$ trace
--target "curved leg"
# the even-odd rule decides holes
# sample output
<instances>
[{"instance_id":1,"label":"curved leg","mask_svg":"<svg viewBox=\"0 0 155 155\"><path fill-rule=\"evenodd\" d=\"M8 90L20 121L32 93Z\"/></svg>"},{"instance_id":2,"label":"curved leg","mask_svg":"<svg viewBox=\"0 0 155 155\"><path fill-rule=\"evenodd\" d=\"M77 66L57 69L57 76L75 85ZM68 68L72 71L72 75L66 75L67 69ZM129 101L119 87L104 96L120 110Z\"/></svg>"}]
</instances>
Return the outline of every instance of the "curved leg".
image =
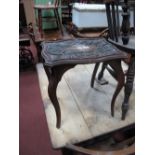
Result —
<instances>
[{"instance_id":1,"label":"curved leg","mask_svg":"<svg viewBox=\"0 0 155 155\"><path fill-rule=\"evenodd\" d=\"M61 112L59 103L57 97L56 91L58 83L57 79L56 78L52 76L49 81L48 91L49 97L51 101L52 102L55 109L57 121L56 122L56 127L59 128L60 128L61 122Z\"/></svg>"},{"instance_id":2,"label":"curved leg","mask_svg":"<svg viewBox=\"0 0 155 155\"><path fill-rule=\"evenodd\" d=\"M106 67L106 65L103 61L101 70L98 75L98 80L101 80L103 76L104 71Z\"/></svg>"},{"instance_id":3,"label":"curved leg","mask_svg":"<svg viewBox=\"0 0 155 155\"><path fill-rule=\"evenodd\" d=\"M129 65L129 69L128 69L126 81L125 86L125 90L124 94L125 92L124 100L122 104L122 120L124 120L127 112L128 110L129 105L128 104L129 98L132 92L134 79L135 73L135 57L133 57L132 56L131 61Z\"/></svg>"},{"instance_id":4,"label":"curved leg","mask_svg":"<svg viewBox=\"0 0 155 155\"><path fill-rule=\"evenodd\" d=\"M104 72L106 68L107 65L104 61L102 64L101 71L99 72L97 82L102 85L107 84L108 84L108 81L103 78L104 76Z\"/></svg>"},{"instance_id":5,"label":"curved leg","mask_svg":"<svg viewBox=\"0 0 155 155\"><path fill-rule=\"evenodd\" d=\"M114 60L116 61L112 61L108 63L113 69L115 71L116 75L116 79L118 82L116 89L112 98L111 105L111 115L114 116L114 107L116 98L124 85L125 76L124 75L121 64L121 60L116 60L118 61Z\"/></svg>"},{"instance_id":6,"label":"curved leg","mask_svg":"<svg viewBox=\"0 0 155 155\"><path fill-rule=\"evenodd\" d=\"M44 66L44 68L46 72L49 82L48 91L49 97L50 99L53 104L54 108L56 112L56 127L59 128L60 128L61 124L61 112L59 103L57 97L57 92L56 94L58 84L60 81L64 73L68 70L74 67L76 65L64 65L62 66L57 66L52 68L50 67Z\"/></svg>"},{"instance_id":7,"label":"curved leg","mask_svg":"<svg viewBox=\"0 0 155 155\"><path fill-rule=\"evenodd\" d=\"M100 63L96 63L94 68L93 73L91 79L91 86L93 89L94 85L95 77Z\"/></svg>"},{"instance_id":8,"label":"curved leg","mask_svg":"<svg viewBox=\"0 0 155 155\"><path fill-rule=\"evenodd\" d=\"M101 70L98 75L98 80L101 80L102 76L103 78L104 71L106 67L107 63L106 65L103 61Z\"/></svg>"}]
</instances>

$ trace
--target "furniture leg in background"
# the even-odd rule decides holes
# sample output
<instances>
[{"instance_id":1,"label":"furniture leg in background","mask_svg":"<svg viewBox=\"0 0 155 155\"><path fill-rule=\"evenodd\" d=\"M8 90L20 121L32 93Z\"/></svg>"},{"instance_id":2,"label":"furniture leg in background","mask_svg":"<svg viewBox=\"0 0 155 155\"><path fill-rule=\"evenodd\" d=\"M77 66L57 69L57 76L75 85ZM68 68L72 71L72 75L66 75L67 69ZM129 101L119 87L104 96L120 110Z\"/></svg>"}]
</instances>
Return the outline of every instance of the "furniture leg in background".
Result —
<instances>
[{"instance_id":1,"label":"furniture leg in background","mask_svg":"<svg viewBox=\"0 0 155 155\"><path fill-rule=\"evenodd\" d=\"M112 76L115 78L118 83L115 91L112 98L111 105L111 115L114 116L114 109L115 101L119 93L124 85L125 76L124 75L121 64L121 60L116 60L114 61L108 61L102 64L102 68L99 76L101 78L103 74L103 72L106 66L109 65L110 65L113 70L113 72L109 70L110 71ZM99 66L99 63L96 63L94 69L91 80L91 86L93 89L96 74ZM122 116L125 113L123 108Z\"/></svg>"},{"instance_id":2,"label":"furniture leg in background","mask_svg":"<svg viewBox=\"0 0 155 155\"><path fill-rule=\"evenodd\" d=\"M122 120L124 120L129 107L129 99L132 92L134 80L135 74L135 58L136 57L132 56L131 61L129 65L129 68L127 74L125 86L124 96L124 100L122 104Z\"/></svg>"},{"instance_id":3,"label":"furniture leg in background","mask_svg":"<svg viewBox=\"0 0 155 155\"><path fill-rule=\"evenodd\" d=\"M53 3L54 4L40 4L34 5L34 9L38 11L38 24L40 35L41 33L41 38L43 38L43 30L42 26L43 18L49 19L50 22L55 22L57 23L57 27L60 29L62 36L63 34L63 29L62 22L61 22L58 10L60 7L60 0L54 0ZM53 11L54 15L55 16L47 16L43 17L42 15L42 11L45 10Z\"/></svg>"},{"instance_id":4,"label":"furniture leg in background","mask_svg":"<svg viewBox=\"0 0 155 155\"><path fill-rule=\"evenodd\" d=\"M122 120L124 120L128 109L128 103L130 95L132 90L134 78L135 71L134 67L135 55L135 41L134 30L131 34L129 30L134 29L134 18L135 1L134 0L130 1L128 0L125 0L121 1L107 1L105 2L107 19L109 31L108 30L108 35L107 40L119 49L124 52L131 55L131 62L128 62L127 64L129 63L129 69L126 78L127 79L125 83L124 101L122 105ZM106 65L102 64L102 68L98 77L102 76L105 69L105 67L114 78L117 73L113 70L109 69ZM120 25L120 14L119 7L122 7L122 11L121 15L122 21L121 28ZM98 64L96 64L96 69L94 72L96 75L97 72ZM112 109L112 116L114 111ZM93 75L94 76L93 80L95 79L95 75ZM102 84L103 83L99 82L97 83L101 83ZM94 83L94 82L95 81L91 82ZM99 78L98 79L100 82Z\"/></svg>"}]
</instances>

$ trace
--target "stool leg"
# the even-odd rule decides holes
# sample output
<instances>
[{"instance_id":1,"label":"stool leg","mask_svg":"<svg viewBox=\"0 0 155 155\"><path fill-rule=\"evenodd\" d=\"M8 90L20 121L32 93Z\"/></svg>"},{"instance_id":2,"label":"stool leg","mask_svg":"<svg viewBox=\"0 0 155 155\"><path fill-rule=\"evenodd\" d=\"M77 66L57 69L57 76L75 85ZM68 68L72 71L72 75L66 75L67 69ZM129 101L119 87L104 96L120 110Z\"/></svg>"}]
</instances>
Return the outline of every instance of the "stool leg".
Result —
<instances>
[{"instance_id":1,"label":"stool leg","mask_svg":"<svg viewBox=\"0 0 155 155\"><path fill-rule=\"evenodd\" d=\"M125 85L125 89L124 94L125 94L123 103L122 104L122 120L124 120L129 107L128 100L129 102L129 98L132 92L134 79L135 75L135 57L133 57L132 56L131 61L129 65L129 68L127 74L126 82Z\"/></svg>"},{"instance_id":2,"label":"stool leg","mask_svg":"<svg viewBox=\"0 0 155 155\"><path fill-rule=\"evenodd\" d=\"M118 82L116 89L112 98L111 105L111 115L114 116L114 109L115 101L119 93L124 85L125 76L123 72L121 64L121 60L116 60L118 61L112 61L108 63L113 69L115 71L116 75L116 79Z\"/></svg>"},{"instance_id":3,"label":"stool leg","mask_svg":"<svg viewBox=\"0 0 155 155\"><path fill-rule=\"evenodd\" d=\"M56 91L58 84L58 83L57 79L53 76L52 75L49 81L48 92L50 99L51 100L53 105L55 109L57 121L56 126L58 128L60 128L61 124L61 112L59 103L57 97Z\"/></svg>"},{"instance_id":4,"label":"stool leg","mask_svg":"<svg viewBox=\"0 0 155 155\"><path fill-rule=\"evenodd\" d=\"M97 82L102 85L108 84L108 81L104 79L104 72L106 68L107 64L108 63L104 62L102 64L101 70L98 75Z\"/></svg>"},{"instance_id":5,"label":"stool leg","mask_svg":"<svg viewBox=\"0 0 155 155\"><path fill-rule=\"evenodd\" d=\"M101 80L102 76L103 77L106 66L106 65L103 61L101 70L98 75L98 80Z\"/></svg>"},{"instance_id":6,"label":"stool leg","mask_svg":"<svg viewBox=\"0 0 155 155\"><path fill-rule=\"evenodd\" d=\"M48 91L49 97L54 107L56 114L56 119L57 117L56 123L56 127L59 128L60 128L61 124L61 114L60 105L57 98L57 88L58 84L60 81L64 73L68 70L74 67L76 65L70 65L56 66L52 68L50 67L48 67L44 65L44 68L48 78L49 82Z\"/></svg>"},{"instance_id":7,"label":"stool leg","mask_svg":"<svg viewBox=\"0 0 155 155\"><path fill-rule=\"evenodd\" d=\"M95 77L100 63L96 63L94 68L93 73L91 79L91 88L95 87L94 86Z\"/></svg>"}]
</instances>

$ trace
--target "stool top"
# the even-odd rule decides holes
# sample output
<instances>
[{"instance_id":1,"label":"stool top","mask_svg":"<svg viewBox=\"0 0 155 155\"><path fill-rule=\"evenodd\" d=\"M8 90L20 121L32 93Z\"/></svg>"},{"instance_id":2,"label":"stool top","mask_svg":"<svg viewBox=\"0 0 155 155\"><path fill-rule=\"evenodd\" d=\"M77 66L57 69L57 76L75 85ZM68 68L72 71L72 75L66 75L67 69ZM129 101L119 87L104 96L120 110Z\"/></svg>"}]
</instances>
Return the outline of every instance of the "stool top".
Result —
<instances>
[{"instance_id":1,"label":"stool top","mask_svg":"<svg viewBox=\"0 0 155 155\"><path fill-rule=\"evenodd\" d=\"M63 64L84 64L93 63L117 59L127 58L127 55L123 52L122 52L113 45L105 40L104 38L87 38L83 39L79 38L81 39L75 39L62 41L44 42L42 44L42 57L43 57L45 61L45 65L52 66L60 65Z\"/></svg>"}]
</instances>

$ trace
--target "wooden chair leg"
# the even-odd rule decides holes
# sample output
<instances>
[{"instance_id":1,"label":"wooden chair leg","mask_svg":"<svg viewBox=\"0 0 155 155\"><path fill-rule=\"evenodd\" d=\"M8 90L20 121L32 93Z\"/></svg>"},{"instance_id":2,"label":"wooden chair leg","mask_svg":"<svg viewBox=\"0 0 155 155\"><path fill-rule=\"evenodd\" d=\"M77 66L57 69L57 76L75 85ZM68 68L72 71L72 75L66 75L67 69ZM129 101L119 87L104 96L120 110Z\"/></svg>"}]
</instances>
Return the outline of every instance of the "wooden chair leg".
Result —
<instances>
[{"instance_id":1,"label":"wooden chair leg","mask_svg":"<svg viewBox=\"0 0 155 155\"><path fill-rule=\"evenodd\" d=\"M56 19L57 28L59 29L59 25L57 15L55 8L54 10L54 15Z\"/></svg>"},{"instance_id":2,"label":"wooden chair leg","mask_svg":"<svg viewBox=\"0 0 155 155\"><path fill-rule=\"evenodd\" d=\"M38 9L38 20L39 32L40 32L41 38L43 38L43 34L42 23L42 10L40 9Z\"/></svg>"},{"instance_id":3,"label":"wooden chair leg","mask_svg":"<svg viewBox=\"0 0 155 155\"><path fill-rule=\"evenodd\" d=\"M122 120L124 120L129 107L128 101L129 103L129 98L132 92L134 79L135 75L135 57L133 57L132 56L131 61L129 65L129 68L127 74L126 83L125 83L124 100L122 104Z\"/></svg>"},{"instance_id":4,"label":"wooden chair leg","mask_svg":"<svg viewBox=\"0 0 155 155\"><path fill-rule=\"evenodd\" d=\"M55 12L57 17L59 28L61 32L62 36L63 34L63 29L62 25L59 14L58 9L55 9Z\"/></svg>"}]
</instances>

